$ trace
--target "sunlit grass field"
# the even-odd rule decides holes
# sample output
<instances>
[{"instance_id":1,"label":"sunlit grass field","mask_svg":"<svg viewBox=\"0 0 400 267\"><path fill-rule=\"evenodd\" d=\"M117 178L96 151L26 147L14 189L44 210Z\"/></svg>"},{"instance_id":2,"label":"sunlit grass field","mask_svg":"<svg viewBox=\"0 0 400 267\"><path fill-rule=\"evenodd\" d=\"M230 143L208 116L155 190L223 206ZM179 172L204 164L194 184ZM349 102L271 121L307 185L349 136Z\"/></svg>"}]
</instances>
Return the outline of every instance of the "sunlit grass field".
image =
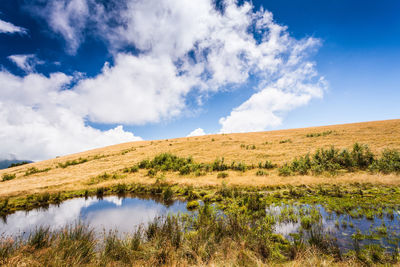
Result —
<instances>
[{"instance_id":1,"label":"sunlit grass field","mask_svg":"<svg viewBox=\"0 0 400 267\"><path fill-rule=\"evenodd\" d=\"M145 170L141 169L136 172L124 172L123 169L134 165L145 159L151 159L158 154L167 152L180 157L192 157L195 162L202 163L211 163L217 159L223 159L228 164L241 162L249 166L256 166L261 162L269 161L278 167L308 153L313 153L319 148L329 148L333 146L339 149L347 148L351 149L355 142L367 145L375 155L379 155L387 148L400 150L400 120L380 121L274 131L234 134L222 134L183 138L125 143L43 161L0 170L0 177L5 178L0 184L0 197L16 196L36 193L79 190L124 183L136 183L151 184L161 177L165 183L199 186L220 185L222 181L229 185L258 186L293 185L312 185L324 183L336 184L351 183L368 183L392 185L400 185L400 176L395 173L390 174L374 173L363 171L339 173L335 175L300 175L280 176L277 168L270 170L264 175L256 175L257 171L256 167L243 172L227 170L227 177L223 178L214 171L208 172L198 176L192 173L183 176L177 172L168 171L152 176ZM111 179L101 179L95 178L105 174L109 175Z\"/></svg>"}]
</instances>

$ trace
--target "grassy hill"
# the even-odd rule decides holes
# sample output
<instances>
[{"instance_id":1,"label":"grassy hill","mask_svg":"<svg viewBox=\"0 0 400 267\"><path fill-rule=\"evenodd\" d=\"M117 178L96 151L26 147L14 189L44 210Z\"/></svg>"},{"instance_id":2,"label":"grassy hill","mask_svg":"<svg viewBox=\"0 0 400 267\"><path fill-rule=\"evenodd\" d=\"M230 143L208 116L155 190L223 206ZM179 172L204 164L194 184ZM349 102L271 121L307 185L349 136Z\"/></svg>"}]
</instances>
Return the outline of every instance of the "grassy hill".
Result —
<instances>
[{"instance_id":1,"label":"grassy hill","mask_svg":"<svg viewBox=\"0 0 400 267\"><path fill-rule=\"evenodd\" d=\"M355 142L368 145L374 154L379 155L387 148L400 150L400 120L379 121L296 129L250 133L210 135L195 137L125 143L92 150L84 152L7 169L0 171L0 177L9 177L10 179L0 183L0 197L24 195L33 193L65 191L95 188L120 183L139 183L150 184L159 179L169 183L190 184L197 186L220 185L223 180L226 184L250 186L299 185L307 185L323 183L376 183L394 185L400 185L400 176L396 174L385 174L363 171L340 173L336 175L302 175L280 176L277 168L267 170L266 175L256 176L257 168L251 169L244 172L239 171L227 170L228 177L222 179L217 177L219 172L210 171L198 176L192 173L185 175L170 171L158 173L152 177L148 175L148 170L142 169L134 173L124 172L124 168L131 167L145 159L151 160L158 154L167 152L180 157L192 157L194 162L201 163L211 163L215 160L223 158L225 163L240 162L249 166L257 166L259 162L264 162L268 160L279 167L295 158L315 151L319 148L328 148L333 145L337 148L351 148Z\"/></svg>"}]
</instances>

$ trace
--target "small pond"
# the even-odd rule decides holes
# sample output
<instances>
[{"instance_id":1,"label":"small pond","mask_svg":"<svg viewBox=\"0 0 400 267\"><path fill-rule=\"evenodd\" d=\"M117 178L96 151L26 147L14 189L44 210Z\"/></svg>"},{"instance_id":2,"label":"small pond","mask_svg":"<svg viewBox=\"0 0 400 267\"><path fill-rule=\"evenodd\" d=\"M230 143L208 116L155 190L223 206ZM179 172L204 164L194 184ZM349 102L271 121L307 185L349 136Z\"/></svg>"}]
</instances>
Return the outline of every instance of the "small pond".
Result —
<instances>
[{"instance_id":1,"label":"small pond","mask_svg":"<svg viewBox=\"0 0 400 267\"><path fill-rule=\"evenodd\" d=\"M67 200L58 205L50 205L45 208L40 208L27 211L18 211L0 220L0 236L28 236L31 231L36 229L40 226L48 226L53 230L60 229L66 225L81 222L94 228L96 232L100 234L104 231L117 230L119 234L130 233L138 226L153 221L156 217L171 214L186 213L191 212L186 209L186 202L175 201L167 205L150 198L131 196L120 197L116 196L109 196L102 198L91 197L85 198L78 198ZM369 220L364 217L354 218L345 214L328 213L321 205L310 206L306 205L283 205L279 206L271 206L266 209L266 213L276 217L275 232L280 234L293 241L292 234L302 232L307 240L307 231L301 229L301 217L312 211L316 211L324 233L328 233L333 237L337 239L337 243L342 251L354 248L354 240L353 236L358 230L365 236L359 240L359 245L377 244L389 250L394 250L400 246L400 212L396 211L390 216L386 215ZM291 218L286 214L289 208L296 219L292 220L282 220L282 218ZM285 216L281 215L286 212Z\"/></svg>"},{"instance_id":2,"label":"small pond","mask_svg":"<svg viewBox=\"0 0 400 267\"><path fill-rule=\"evenodd\" d=\"M40 226L49 226L52 230L59 229L68 224L73 224L79 221L92 227L98 232L107 231L117 229L119 233L132 232L138 225L148 223L158 216L165 215L170 213L174 214L188 212L186 208L186 202L175 201L168 206L163 205L155 200L133 197L108 196L100 199L95 197L83 198L78 198L67 200L58 205L49 205L48 207L35 209L28 211L18 211L5 217L0 223L0 235L12 236L21 235L27 235L33 230Z\"/></svg>"}]
</instances>

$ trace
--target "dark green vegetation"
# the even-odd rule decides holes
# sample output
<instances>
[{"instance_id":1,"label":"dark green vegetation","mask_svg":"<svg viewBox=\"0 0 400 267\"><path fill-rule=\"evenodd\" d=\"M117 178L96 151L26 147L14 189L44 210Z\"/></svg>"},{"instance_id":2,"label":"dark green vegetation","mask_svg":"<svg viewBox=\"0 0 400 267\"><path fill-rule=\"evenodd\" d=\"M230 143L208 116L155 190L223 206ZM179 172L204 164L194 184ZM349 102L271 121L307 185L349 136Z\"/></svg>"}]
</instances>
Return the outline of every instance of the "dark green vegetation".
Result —
<instances>
[{"instance_id":1,"label":"dark green vegetation","mask_svg":"<svg viewBox=\"0 0 400 267\"><path fill-rule=\"evenodd\" d=\"M154 177L159 171L163 172L170 171L179 172L180 175L188 175L193 173L197 176L201 176L207 172L217 171L220 172L228 170L241 171L243 172L250 169L254 169L256 167L253 165L248 165L244 163L240 162L234 162L234 161L229 164L225 162L224 158L218 159L211 163L195 163L192 157L184 158L168 153L163 153L156 156L151 160L143 160L138 164L131 167L128 167L123 170L125 172L135 172L141 169L148 169L148 176ZM258 167L268 169L273 167L274 165L268 161L264 162L266 163L260 162Z\"/></svg>"},{"instance_id":2,"label":"dark green vegetation","mask_svg":"<svg viewBox=\"0 0 400 267\"><path fill-rule=\"evenodd\" d=\"M346 149L340 150L333 147L333 146L329 149L319 149L312 155L308 154L299 158L295 158L292 162L284 164L283 166L279 168L279 174L283 176L287 176L295 174L304 175L311 173L315 175L319 175L325 173L335 175L340 171L346 171L351 172L363 170L374 172L378 171L386 174L391 173L400 173L400 152L395 150L390 150L388 149L383 152L380 158L378 158L369 150L368 146L355 143L351 151Z\"/></svg>"},{"instance_id":3,"label":"dark green vegetation","mask_svg":"<svg viewBox=\"0 0 400 267\"><path fill-rule=\"evenodd\" d=\"M334 132L331 130L326 131L317 133L310 133L305 136L307 137L315 137L326 136L331 134Z\"/></svg>"},{"instance_id":4,"label":"dark green vegetation","mask_svg":"<svg viewBox=\"0 0 400 267\"><path fill-rule=\"evenodd\" d=\"M11 180L17 177L16 176L15 174L9 174L5 173L7 174L3 174L2 179L2 181L6 181Z\"/></svg>"},{"instance_id":5,"label":"dark green vegetation","mask_svg":"<svg viewBox=\"0 0 400 267\"><path fill-rule=\"evenodd\" d=\"M81 164L89 161L88 160L87 158L80 158L77 160L73 160L71 161L69 160L63 163L59 163L58 166L62 168L65 168L69 166Z\"/></svg>"},{"instance_id":6,"label":"dark green vegetation","mask_svg":"<svg viewBox=\"0 0 400 267\"><path fill-rule=\"evenodd\" d=\"M32 162L26 161L22 161L20 162L12 163L7 167L10 168L20 166L31 163Z\"/></svg>"},{"instance_id":7,"label":"dark green vegetation","mask_svg":"<svg viewBox=\"0 0 400 267\"><path fill-rule=\"evenodd\" d=\"M254 145L249 145L241 144L240 146L241 148L245 148L247 150L255 150L256 148L256 146Z\"/></svg>"},{"instance_id":8,"label":"dark green vegetation","mask_svg":"<svg viewBox=\"0 0 400 267\"><path fill-rule=\"evenodd\" d=\"M359 184L340 187L330 185L289 187L291 186L256 188L230 187L223 183L220 187L201 188L185 187L158 183L148 186L137 184L121 184L107 188L99 188L88 191L53 194L32 195L25 199L3 200L0 204L0 210L6 210L19 204L25 203L25 208L29 208L31 203L36 203L35 207L59 202L70 197L96 195L100 197L109 194L136 194L158 196L159 200L166 203L175 198L183 198L188 200L187 209L198 209L195 214L177 215L157 218L149 224L137 228L132 235L119 235L115 232L104 233L104 239L96 237L90 227L82 225L71 225L57 231L51 231L46 228L39 228L26 239L1 239L0 244L0 260L2 264L9 264L17 257L23 263L30 266L89 265L149 265L203 265L221 263L252 266L263 263L287 263L300 257L303 253L311 248L322 258L330 256L334 261L357 263L361 265L397 263L399 259L396 251L387 251L381 245L361 244L363 240L370 239L374 240L383 236L389 236L389 231L384 224L378 225L368 233L358 231L353 235L354 247L351 251L340 251L334 237L324 230L322 217L318 208L313 204L321 204L327 211L359 218L392 218L400 208L400 188ZM274 225L287 222L298 222L301 226L298 232L286 238L274 232ZM269 212L269 207L281 206L280 213L276 216ZM351 227L343 220L337 223L338 227Z\"/></svg>"},{"instance_id":9,"label":"dark green vegetation","mask_svg":"<svg viewBox=\"0 0 400 267\"><path fill-rule=\"evenodd\" d=\"M28 176L34 174L43 172L47 172L47 171L51 170L51 168L39 169L35 167L31 167L33 168L29 168L25 173L25 176Z\"/></svg>"}]
</instances>

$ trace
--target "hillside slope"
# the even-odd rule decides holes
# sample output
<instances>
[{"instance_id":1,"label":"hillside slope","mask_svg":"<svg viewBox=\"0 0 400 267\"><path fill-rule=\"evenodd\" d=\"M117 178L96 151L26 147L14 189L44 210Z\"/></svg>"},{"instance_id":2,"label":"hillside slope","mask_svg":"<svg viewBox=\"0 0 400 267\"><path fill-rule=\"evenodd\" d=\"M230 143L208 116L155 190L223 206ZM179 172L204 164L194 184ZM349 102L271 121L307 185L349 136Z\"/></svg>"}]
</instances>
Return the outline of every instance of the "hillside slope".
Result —
<instances>
[{"instance_id":1,"label":"hillside slope","mask_svg":"<svg viewBox=\"0 0 400 267\"><path fill-rule=\"evenodd\" d=\"M144 159L151 159L159 153L168 152L183 157L192 156L195 162L208 163L224 156L225 162L229 163L233 161L254 164L268 160L275 164L281 165L295 157L314 152L317 148L334 146L338 148L351 148L355 142L366 144L370 147L373 153L380 154L385 148L400 149L400 120L379 121L318 127L251 133L211 135L195 137L125 143L16 167L0 171L0 178L5 174L16 174L14 179L0 183L0 197L20 195L46 191L51 192L62 190L75 190L109 185L115 183L154 183L156 178L148 176L146 169L135 173L123 174L122 169L133 165ZM349 173L337 176L293 176L283 177L279 176L277 170L270 171L268 176L255 176L256 169L244 172L228 172L229 176L223 180L228 184L249 185L264 185L334 183L367 182L389 184L400 184L400 176L393 174L387 175L364 172ZM165 182L199 185L210 185L221 184L222 179L217 178L217 172L211 172L199 177L192 174L186 175L170 172L165 172ZM107 179L103 181L93 182L93 178L105 173L110 174L119 174L118 179Z\"/></svg>"}]
</instances>

